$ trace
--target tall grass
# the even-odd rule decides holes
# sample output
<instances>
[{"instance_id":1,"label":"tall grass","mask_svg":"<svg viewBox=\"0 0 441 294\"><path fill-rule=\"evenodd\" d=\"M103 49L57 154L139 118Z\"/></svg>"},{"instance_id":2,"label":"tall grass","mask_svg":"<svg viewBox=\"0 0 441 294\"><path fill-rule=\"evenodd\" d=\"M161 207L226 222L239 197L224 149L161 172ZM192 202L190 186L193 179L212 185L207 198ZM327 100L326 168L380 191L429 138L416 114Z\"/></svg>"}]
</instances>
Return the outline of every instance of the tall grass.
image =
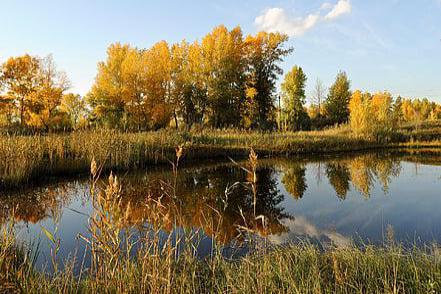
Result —
<instances>
[{"instance_id":1,"label":"tall grass","mask_svg":"<svg viewBox=\"0 0 441 294\"><path fill-rule=\"evenodd\" d=\"M396 147L402 145L406 147L418 147L428 145L432 147L441 145L437 140L441 140L441 128L435 123L419 127L418 131L408 127L402 128L396 135L393 141L387 144L354 137L346 126L322 131L271 133L237 130L204 130L197 132L182 132L167 130L155 132L127 133L111 130L82 131L63 134L56 134L25 136L16 136L0 135L0 186L12 186L50 175L76 174L80 172L86 172L92 158L105 163L104 167L115 171L142 168L152 164L167 163L173 158L175 146L185 146L187 161L219 157L247 157L249 148L254 148L260 155L285 155L353 151L384 147ZM431 141L426 143L422 141Z\"/></svg>"},{"instance_id":2,"label":"tall grass","mask_svg":"<svg viewBox=\"0 0 441 294\"><path fill-rule=\"evenodd\" d=\"M89 236L79 236L87 245L86 258L90 258L90 267L86 268L81 260L66 260L64 269L56 269L52 274L34 271L32 254L18 244L11 226L3 226L0 241L0 292L59 293L439 293L441 289L441 254L436 246L406 250L393 242L393 233L389 234L390 241L382 248L367 246L363 249L355 247L334 248L324 251L316 246L305 243L280 247L262 246L265 242L251 242L252 253L240 259L232 260L222 257L220 246L215 246L211 254L205 258L199 258L196 250L199 240L197 231L187 232L184 238L170 233L164 240L163 229L167 226L169 209L178 209L178 205L164 209L163 201L180 201L173 189L174 178L165 185L161 195L148 195L145 202L146 208L153 215L149 218L154 226L133 227L130 220L131 205L122 205L124 197L122 185L116 176L111 173L106 184L99 179L103 166L92 160L90 197L93 201L93 212L89 222ZM257 155L251 151L249 166L244 167L250 175L248 183L251 191L255 191L256 182L253 170L257 162ZM253 227L238 227L238 234L246 234L251 241L255 232ZM178 168L182 149L177 149L174 167ZM212 222L213 232L218 226L215 220L206 220ZM258 201L255 192L253 202ZM259 215L254 214L254 219L259 219ZM79 272L75 273L74 269L79 267ZM54 253L53 259L60 258ZM49 238L56 239L47 232Z\"/></svg>"},{"instance_id":3,"label":"tall grass","mask_svg":"<svg viewBox=\"0 0 441 294\"><path fill-rule=\"evenodd\" d=\"M151 245L140 249L136 255L131 257L127 252L127 247L120 247L119 242L99 240L91 252L94 264L90 270L84 270L78 275L73 275L73 261L69 262L63 271L59 271L51 275L34 271L27 258L17 260L14 256L13 235L9 232L0 242L0 292L9 293L19 292L30 293L203 293L441 293L441 261L439 252L436 248L406 251L396 245L383 248L368 247L362 250L354 247L323 251L312 245L304 244L276 248L264 254L258 251L240 260L230 261L217 254L205 259L200 259L189 249L178 255L177 248L169 239L163 247L155 246L158 237L154 236L149 239ZM109 232L105 231L99 238L104 238Z\"/></svg>"}]
</instances>

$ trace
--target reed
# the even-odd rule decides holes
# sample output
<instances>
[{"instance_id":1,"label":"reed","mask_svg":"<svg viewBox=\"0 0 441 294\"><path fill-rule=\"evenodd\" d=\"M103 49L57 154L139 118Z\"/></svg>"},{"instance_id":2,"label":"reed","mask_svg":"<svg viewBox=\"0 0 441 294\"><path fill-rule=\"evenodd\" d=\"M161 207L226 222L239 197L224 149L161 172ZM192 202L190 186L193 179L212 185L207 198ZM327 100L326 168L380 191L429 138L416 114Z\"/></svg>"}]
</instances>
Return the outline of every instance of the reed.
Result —
<instances>
[{"instance_id":1,"label":"reed","mask_svg":"<svg viewBox=\"0 0 441 294\"><path fill-rule=\"evenodd\" d=\"M113 130L82 131L63 134L56 134L21 136L0 135L0 187L14 187L52 175L60 176L67 175L74 175L87 172L90 162L93 158L104 163L104 169L117 171L143 168L155 164L168 164L170 160L174 156L175 146L186 146L186 161L223 157L246 157L250 148L262 155L287 155L311 153L343 152L383 147L396 147L402 145L409 147L417 147L430 144L431 147L439 146L439 133L436 125L426 128L420 128L419 138L412 130L403 129L402 134L396 138L396 143L382 144L371 141L353 137L347 127L338 128L321 131L286 133L268 133L234 130L205 130L191 133L166 130L155 132L133 133L125 133ZM430 140L430 143L421 143L422 139Z\"/></svg>"},{"instance_id":2,"label":"reed","mask_svg":"<svg viewBox=\"0 0 441 294\"><path fill-rule=\"evenodd\" d=\"M135 257L129 258L124 250L108 251L101 251L96 247L92 258L100 258L91 271L84 270L79 276L73 275L71 267L52 275L33 271L26 258L17 263L5 249L10 248L13 236L9 234L1 240L0 265L2 269L0 276L0 292L5 293L23 292L28 293L208 293L441 293L441 262L437 248L415 249L408 252L397 245L384 248L368 247L362 250L357 248L333 249L325 252L311 245L305 244L277 248L266 254L255 253L237 261L231 261L218 256L202 260L197 258L190 249L176 257L176 249L168 239L166 246L160 247L152 245L138 252Z\"/></svg>"}]
</instances>

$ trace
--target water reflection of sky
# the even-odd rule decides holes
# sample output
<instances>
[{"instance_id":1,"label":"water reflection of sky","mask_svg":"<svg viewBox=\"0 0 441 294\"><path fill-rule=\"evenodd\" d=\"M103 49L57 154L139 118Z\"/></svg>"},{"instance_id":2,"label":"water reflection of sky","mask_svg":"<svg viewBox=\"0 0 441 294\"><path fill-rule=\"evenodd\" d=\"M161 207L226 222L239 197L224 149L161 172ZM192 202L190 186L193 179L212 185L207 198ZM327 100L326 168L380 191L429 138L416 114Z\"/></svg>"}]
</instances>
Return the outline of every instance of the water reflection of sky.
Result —
<instances>
[{"instance_id":1,"label":"water reflection of sky","mask_svg":"<svg viewBox=\"0 0 441 294\"><path fill-rule=\"evenodd\" d=\"M164 235L172 234L178 235L183 233L182 229L175 230L175 226L204 232L198 245L199 256L206 256L212 249L213 224L207 225L204 221L208 219L217 223L222 232L216 234L216 240L220 240L228 256L245 253L242 243L236 252L229 247L237 234L237 227L245 224L275 244L280 244L307 240L325 245L346 246L354 242L382 243L385 239L386 227L393 228L395 239L400 242L421 244L441 241L441 197L439 193L441 168L433 158L430 164L419 164L419 157L402 154L364 154L350 157L332 157L325 160L262 160L258 172L258 186L257 215L265 216L267 224L265 228L254 218L251 193L242 185L237 186L225 199L225 188L237 182L247 182L247 173L236 166L228 163L213 166L182 169L177 181L177 210L166 210L170 223L164 228ZM78 181L63 181L27 191L0 197L0 216L4 221L15 208L15 218L20 239L29 243L39 244L39 262L43 263L49 255L50 243L42 232L42 227L57 234L61 241L60 256L70 256L76 249L81 255L84 250L84 243L77 238L79 232L87 236L88 216L92 212L91 204L87 196L88 186L86 179ZM155 195L159 193L158 182L171 177L169 170L126 175L122 181L132 207L132 223L149 222L149 209L145 204L146 194Z\"/></svg>"},{"instance_id":2,"label":"water reflection of sky","mask_svg":"<svg viewBox=\"0 0 441 294\"><path fill-rule=\"evenodd\" d=\"M276 238L278 242L290 240L299 235L306 235L315 238L337 239L341 241L342 237L373 243L382 243L385 239L386 229L389 224L393 229L395 238L399 241L407 243L441 241L441 214L439 210L441 203L441 197L439 190L441 183L439 177L441 170L440 166L421 165L408 162L401 162L401 171L399 176L392 178L386 192L377 179L372 185L369 199L363 196L352 183L344 201L338 198L335 191L326 177L322 177L321 181L317 181L317 164L308 164L306 168L306 180L308 187L301 200L295 200L291 197L286 197L282 205L296 218L290 226L290 233ZM279 187L284 195L290 195L280 182Z\"/></svg>"}]
</instances>

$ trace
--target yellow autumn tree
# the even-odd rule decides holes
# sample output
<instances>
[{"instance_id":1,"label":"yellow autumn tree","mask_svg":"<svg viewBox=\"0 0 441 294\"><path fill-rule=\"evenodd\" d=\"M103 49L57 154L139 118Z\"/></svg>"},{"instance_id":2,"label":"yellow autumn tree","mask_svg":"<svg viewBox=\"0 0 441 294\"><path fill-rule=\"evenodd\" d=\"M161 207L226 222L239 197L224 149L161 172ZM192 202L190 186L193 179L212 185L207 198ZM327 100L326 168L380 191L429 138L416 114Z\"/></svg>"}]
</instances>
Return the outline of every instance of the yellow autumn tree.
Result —
<instances>
[{"instance_id":1,"label":"yellow autumn tree","mask_svg":"<svg viewBox=\"0 0 441 294\"><path fill-rule=\"evenodd\" d=\"M57 69L51 55L43 58L27 55L9 58L1 67L0 80L4 87L4 92L0 98L0 113L4 124L11 125L15 123L19 123L21 127L31 127L35 129L42 129L47 130L64 126L63 114L60 110L61 100L65 91L71 86L65 73Z\"/></svg>"},{"instance_id":2,"label":"yellow autumn tree","mask_svg":"<svg viewBox=\"0 0 441 294\"><path fill-rule=\"evenodd\" d=\"M217 26L212 32L208 34L202 39L201 48L201 55L206 86L207 86L208 109L207 113L209 124L215 127L241 126L242 121L242 116L246 99L245 94L245 71L246 67L245 48L242 32L239 26L229 31L225 26Z\"/></svg>"},{"instance_id":3,"label":"yellow autumn tree","mask_svg":"<svg viewBox=\"0 0 441 294\"><path fill-rule=\"evenodd\" d=\"M38 80L38 85L29 97L33 105L29 110L28 120L27 125L41 129L48 130L51 128L63 127L65 122L63 114L60 110L60 105L65 91L69 89L70 83L65 73L57 70L51 54L45 58L41 59L39 63Z\"/></svg>"},{"instance_id":4,"label":"yellow autumn tree","mask_svg":"<svg viewBox=\"0 0 441 294\"><path fill-rule=\"evenodd\" d=\"M155 129L167 126L171 120L173 109L171 94L172 89L171 70L172 65L170 48L167 42L162 41L155 44L148 50L144 51L144 58L146 58L147 70L146 74L147 84L145 91L146 99L146 105L150 118L150 127Z\"/></svg>"},{"instance_id":5,"label":"yellow autumn tree","mask_svg":"<svg viewBox=\"0 0 441 294\"><path fill-rule=\"evenodd\" d=\"M396 128L396 122L393 115L393 100L391 94L387 92L380 92L373 95L371 102L374 115L374 126L376 138L378 140L390 140L392 135Z\"/></svg>"},{"instance_id":6,"label":"yellow autumn tree","mask_svg":"<svg viewBox=\"0 0 441 294\"><path fill-rule=\"evenodd\" d=\"M107 57L106 61L98 63L98 72L95 79L95 82L87 96L87 100L92 108L93 119L99 123L111 127L123 127L127 126L125 102L123 94L124 90L124 83L122 71L123 70L122 65L130 50L136 50L127 45L123 45L119 43L116 43L109 46L107 50Z\"/></svg>"},{"instance_id":7,"label":"yellow autumn tree","mask_svg":"<svg viewBox=\"0 0 441 294\"><path fill-rule=\"evenodd\" d=\"M29 112L32 106L32 95L38 86L38 74L40 63L38 58L27 54L22 56L9 58L1 67L1 71L0 78L6 90L6 95L2 100L5 107L9 107L8 112L10 112L10 123L17 121L21 126L25 126L27 121Z\"/></svg>"},{"instance_id":8,"label":"yellow autumn tree","mask_svg":"<svg viewBox=\"0 0 441 294\"><path fill-rule=\"evenodd\" d=\"M87 126L87 113L85 100L78 94L68 93L63 96L60 107L61 112L64 113L69 121L69 126L71 129L75 129Z\"/></svg>"},{"instance_id":9,"label":"yellow autumn tree","mask_svg":"<svg viewBox=\"0 0 441 294\"><path fill-rule=\"evenodd\" d=\"M392 98L390 94L386 92L380 92L372 96L369 92L363 93L359 90L358 90L353 93L349 104L350 118L350 124L352 132L357 136L379 141L385 140L389 140L396 128L396 121L392 111Z\"/></svg>"}]
</instances>

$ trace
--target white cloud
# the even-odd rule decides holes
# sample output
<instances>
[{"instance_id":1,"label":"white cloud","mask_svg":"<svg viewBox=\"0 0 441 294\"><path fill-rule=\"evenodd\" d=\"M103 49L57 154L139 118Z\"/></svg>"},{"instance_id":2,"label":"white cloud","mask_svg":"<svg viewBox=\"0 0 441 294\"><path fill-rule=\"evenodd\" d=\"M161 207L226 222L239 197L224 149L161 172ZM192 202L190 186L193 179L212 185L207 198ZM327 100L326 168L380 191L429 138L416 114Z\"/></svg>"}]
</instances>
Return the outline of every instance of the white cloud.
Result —
<instances>
[{"instance_id":1,"label":"white cloud","mask_svg":"<svg viewBox=\"0 0 441 294\"><path fill-rule=\"evenodd\" d=\"M320 8L322 10L327 10L331 9L334 5L328 2L326 2L322 4Z\"/></svg>"},{"instance_id":2,"label":"white cloud","mask_svg":"<svg viewBox=\"0 0 441 294\"><path fill-rule=\"evenodd\" d=\"M341 248L345 248L349 247L352 243L351 239L333 230L324 229L320 229L310 222L303 216L297 216L293 219L287 219L282 221L283 224L289 228L289 230L287 233L283 233L279 235L270 235L269 240L274 244L280 245L285 244L301 239L305 237L315 240L321 241L321 245L327 246L332 245Z\"/></svg>"},{"instance_id":3,"label":"white cloud","mask_svg":"<svg viewBox=\"0 0 441 294\"><path fill-rule=\"evenodd\" d=\"M332 9L325 17L325 19L330 20L337 18L343 15L351 13L352 9L352 8L351 4L349 0L339 0L338 2Z\"/></svg>"},{"instance_id":4,"label":"white cloud","mask_svg":"<svg viewBox=\"0 0 441 294\"><path fill-rule=\"evenodd\" d=\"M272 8L267 10L265 14L257 17L255 20L255 22L259 27L262 30L270 32L282 32L287 34L291 36L300 36L310 29L316 25L320 17L318 14L310 14L304 18L300 18L290 19L286 12L281 8Z\"/></svg>"},{"instance_id":5,"label":"white cloud","mask_svg":"<svg viewBox=\"0 0 441 294\"><path fill-rule=\"evenodd\" d=\"M279 32L284 33L290 36L301 36L322 21L332 21L345 14L350 13L352 8L349 0L339 0L336 5L326 2L321 5L320 10L331 10L325 16L321 16L320 12L308 14L307 16L301 17L290 17L283 8L271 8L265 11L265 13L255 18L255 23L259 29L269 32Z\"/></svg>"}]
</instances>

